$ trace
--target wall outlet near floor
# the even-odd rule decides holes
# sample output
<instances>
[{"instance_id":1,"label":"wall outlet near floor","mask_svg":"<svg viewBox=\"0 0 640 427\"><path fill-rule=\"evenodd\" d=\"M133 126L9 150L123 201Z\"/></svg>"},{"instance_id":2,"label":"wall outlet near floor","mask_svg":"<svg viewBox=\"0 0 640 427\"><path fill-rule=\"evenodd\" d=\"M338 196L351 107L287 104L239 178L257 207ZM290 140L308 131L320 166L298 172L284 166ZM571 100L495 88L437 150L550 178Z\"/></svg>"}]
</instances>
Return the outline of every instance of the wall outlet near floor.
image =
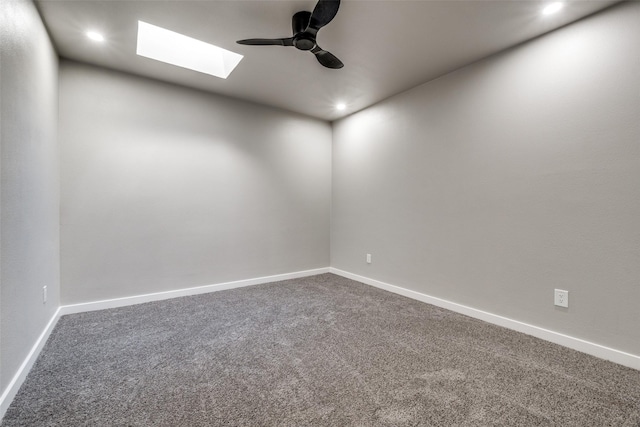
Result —
<instances>
[{"instance_id":1,"label":"wall outlet near floor","mask_svg":"<svg viewBox=\"0 0 640 427\"><path fill-rule=\"evenodd\" d=\"M568 307L568 303L569 291L557 289L555 289L554 292L554 305L562 307Z\"/></svg>"},{"instance_id":2,"label":"wall outlet near floor","mask_svg":"<svg viewBox=\"0 0 640 427\"><path fill-rule=\"evenodd\" d=\"M371 254L366 254L366 263L371 264L372 260Z\"/></svg>"},{"instance_id":3,"label":"wall outlet near floor","mask_svg":"<svg viewBox=\"0 0 640 427\"><path fill-rule=\"evenodd\" d=\"M45 304L47 301L47 286L43 286L42 295L43 300L43 304Z\"/></svg>"}]
</instances>

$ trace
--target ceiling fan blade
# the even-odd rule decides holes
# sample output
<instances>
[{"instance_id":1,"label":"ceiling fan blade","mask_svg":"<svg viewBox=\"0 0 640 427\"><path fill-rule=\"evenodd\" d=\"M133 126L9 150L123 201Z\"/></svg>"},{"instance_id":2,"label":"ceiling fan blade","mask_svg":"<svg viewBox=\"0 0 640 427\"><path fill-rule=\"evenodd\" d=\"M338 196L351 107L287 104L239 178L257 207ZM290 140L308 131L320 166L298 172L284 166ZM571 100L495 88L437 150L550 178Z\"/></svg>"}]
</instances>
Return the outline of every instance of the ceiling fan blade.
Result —
<instances>
[{"instance_id":1,"label":"ceiling fan blade","mask_svg":"<svg viewBox=\"0 0 640 427\"><path fill-rule=\"evenodd\" d=\"M319 0L314 9L311 15L307 31L310 31L315 34L321 28L331 22L336 15L338 11L340 3L340 0Z\"/></svg>"},{"instance_id":2,"label":"ceiling fan blade","mask_svg":"<svg viewBox=\"0 0 640 427\"><path fill-rule=\"evenodd\" d=\"M261 39L256 38L250 39L238 40L236 43L244 45L272 45L289 46L293 46L293 38L268 39Z\"/></svg>"},{"instance_id":3,"label":"ceiling fan blade","mask_svg":"<svg viewBox=\"0 0 640 427\"><path fill-rule=\"evenodd\" d=\"M316 45L311 51L316 57L318 61L324 66L328 68L335 69L341 69L344 65L337 57L329 52L324 50Z\"/></svg>"}]
</instances>

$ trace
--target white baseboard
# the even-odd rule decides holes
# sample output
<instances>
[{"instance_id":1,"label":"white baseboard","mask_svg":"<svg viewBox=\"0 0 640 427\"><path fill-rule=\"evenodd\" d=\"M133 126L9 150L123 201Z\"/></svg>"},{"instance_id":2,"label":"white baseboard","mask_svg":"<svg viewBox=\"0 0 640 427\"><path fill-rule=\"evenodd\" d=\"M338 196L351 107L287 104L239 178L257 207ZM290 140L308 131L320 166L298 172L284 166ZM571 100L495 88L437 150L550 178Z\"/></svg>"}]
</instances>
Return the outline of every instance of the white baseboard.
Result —
<instances>
[{"instance_id":1,"label":"white baseboard","mask_svg":"<svg viewBox=\"0 0 640 427\"><path fill-rule=\"evenodd\" d=\"M60 308L58 308L38 338L25 359L12 379L0 397L0 421L1 421L14 398L40 353L43 347L58 321L61 315Z\"/></svg>"},{"instance_id":2,"label":"white baseboard","mask_svg":"<svg viewBox=\"0 0 640 427\"><path fill-rule=\"evenodd\" d=\"M316 275L330 272L328 267L282 274L215 284L175 290L140 295L83 303L68 305L64 305L60 307L61 315L100 310L120 307L155 301L164 300L178 297L194 295L219 291L266 283L292 279Z\"/></svg>"},{"instance_id":3,"label":"white baseboard","mask_svg":"<svg viewBox=\"0 0 640 427\"><path fill-rule=\"evenodd\" d=\"M330 272L337 275L401 295L475 318L548 341L606 360L635 369L640 370L640 356L628 353L591 342L522 322L456 303L400 287L331 267Z\"/></svg>"}]
</instances>

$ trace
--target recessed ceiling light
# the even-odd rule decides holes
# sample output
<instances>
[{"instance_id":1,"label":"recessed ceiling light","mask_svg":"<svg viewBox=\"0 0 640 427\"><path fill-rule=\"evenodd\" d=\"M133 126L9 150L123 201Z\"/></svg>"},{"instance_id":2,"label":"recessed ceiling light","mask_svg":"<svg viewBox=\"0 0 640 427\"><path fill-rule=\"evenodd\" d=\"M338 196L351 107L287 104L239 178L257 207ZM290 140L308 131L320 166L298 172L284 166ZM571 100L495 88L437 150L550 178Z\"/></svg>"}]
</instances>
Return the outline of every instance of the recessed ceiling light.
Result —
<instances>
[{"instance_id":1,"label":"recessed ceiling light","mask_svg":"<svg viewBox=\"0 0 640 427\"><path fill-rule=\"evenodd\" d=\"M137 55L149 58L192 70L226 79L244 56L222 48L142 21L138 21Z\"/></svg>"},{"instance_id":2,"label":"recessed ceiling light","mask_svg":"<svg viewBox=\"0 0 640 427\"><path fill-rule=\"evenodd\" d=\"M337 111L338 110L341 111L346 109L346 104L344 103L337 103L335 107Z\"/></svg>"},{"instance_id":3,"label":"recessed ceiling light","mask_svg":"<svg viewBox=\"0 0 640 427\"><path fill-rule=\"evenodd\" d=\"M559 2L553 2L555 3L548 4L542 11L543 15L548 15L553 14L557 12L563 8L563 3Z\"/></svg>"},{"instance_id":4,"label":"recessed ceiling light","mask_svg":"<svg viewBox=\"0 0 640 427\"><path fill-rule=\"evenodd\" d=\"M87 37L92 40L98 42L102 42L105 40L103 35L97 32L93 31L87 31L86 34Z\"/></svg>"}]
</instances>

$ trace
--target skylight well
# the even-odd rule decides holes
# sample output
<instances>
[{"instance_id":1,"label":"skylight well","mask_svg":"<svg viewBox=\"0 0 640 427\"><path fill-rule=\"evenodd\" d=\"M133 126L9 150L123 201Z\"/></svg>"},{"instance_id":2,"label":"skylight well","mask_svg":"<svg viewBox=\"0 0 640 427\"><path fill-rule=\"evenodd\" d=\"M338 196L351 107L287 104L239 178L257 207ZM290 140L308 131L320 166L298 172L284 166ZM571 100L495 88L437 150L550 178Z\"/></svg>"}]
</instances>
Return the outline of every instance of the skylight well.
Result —
<instances>
[{"instance_id":1,"label":"skylight well","mask_svg":"<svg viewBox=\"0 0 640 427\"><path fill-rule=\"evenodd\" d=\"M137 54L152 59L221 78L226 79L242 59L242 55L196 39L138 20Z\"/></svg>"}]
</instances>

